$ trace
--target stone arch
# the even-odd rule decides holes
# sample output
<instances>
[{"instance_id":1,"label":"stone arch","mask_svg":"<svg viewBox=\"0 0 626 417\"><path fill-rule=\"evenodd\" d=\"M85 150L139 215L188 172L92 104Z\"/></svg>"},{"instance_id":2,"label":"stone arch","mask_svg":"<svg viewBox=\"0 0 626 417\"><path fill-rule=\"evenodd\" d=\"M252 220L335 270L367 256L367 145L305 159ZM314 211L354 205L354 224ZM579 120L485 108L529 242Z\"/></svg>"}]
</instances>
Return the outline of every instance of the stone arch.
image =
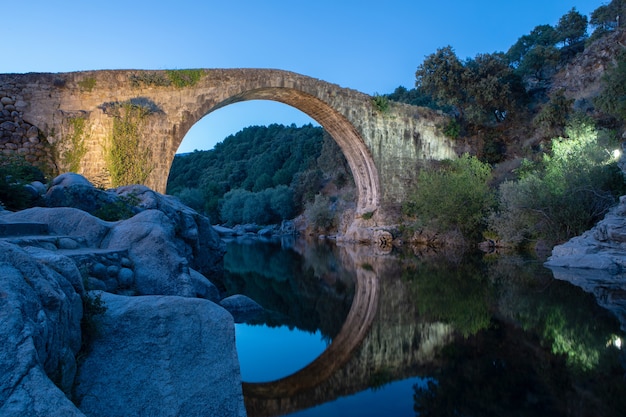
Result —
<instances>
[{"instance_id":1,"label":"stone arch","mask_svg":"<svg viewBox=\"0 0 626 417\"><path fill-rule=\"evenodd\" d=\"M381 193L378 172L373 159L363 139L354 126L348 119L328 104L316 97L303 91L294 88L276 87L266 87L247 90L230 96L217 103L210 100L203 102L196 110L191 113L174 133L174 153L181 143L189 129L203 117L216 110L235 103L252 100L266 100L279 102L295 108L303 112L320 124L338 144L347 160L356 184L358 196L357 205L357 214L371 213L377 210L379 206ZM169 175L169 168L165 175Z\"/></svg>"}]
</instances>

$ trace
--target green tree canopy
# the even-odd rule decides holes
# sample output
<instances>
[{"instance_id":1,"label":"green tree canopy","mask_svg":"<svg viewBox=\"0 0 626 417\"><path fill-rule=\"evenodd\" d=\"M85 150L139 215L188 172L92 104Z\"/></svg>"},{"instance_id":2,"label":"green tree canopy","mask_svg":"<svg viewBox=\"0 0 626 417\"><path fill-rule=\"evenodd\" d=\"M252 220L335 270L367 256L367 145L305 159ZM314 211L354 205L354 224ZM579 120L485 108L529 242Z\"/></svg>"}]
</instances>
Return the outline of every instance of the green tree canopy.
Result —
<instances>
[{"instance_id":1,"label":"green tree canopy","mask_svg":"<svg viewBox=\"0 0 626 417\"><path fill-rule=\"evenodd\" d=\"M556 28L558 42L562 42L566 45L572 45L584 40L587 35L587 29L588 21L587 17L578 12L574 7L569 12L561 17Z\"/></svg>"},{"instance_id":2,"label":"green tree canopy","mask_svg":"<svg viewBox=\"0 0 626 417\"><path fill-rule=\"evenodd\" d=\"M438 104L452 106L457 110L461 119L479 124L484 124L494 120L498 122L502 121L507 112L513 111L524 92L520 79L513 71L505 55L501 53L485 54L480 54L464 63L459 60L451 46L447 46L428 56L416 71L416 87L435 99Z\"/></svg>"}]
</instances>

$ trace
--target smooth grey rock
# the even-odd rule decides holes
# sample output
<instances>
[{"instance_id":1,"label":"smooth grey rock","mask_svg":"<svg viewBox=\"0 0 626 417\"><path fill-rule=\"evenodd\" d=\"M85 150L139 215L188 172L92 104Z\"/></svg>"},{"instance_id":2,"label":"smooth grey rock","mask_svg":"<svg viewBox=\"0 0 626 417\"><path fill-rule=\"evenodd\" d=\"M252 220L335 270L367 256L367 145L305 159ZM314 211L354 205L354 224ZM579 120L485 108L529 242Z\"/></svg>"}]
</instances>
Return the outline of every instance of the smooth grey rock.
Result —
<instances>
[{"instance_id":1,"label":"smooth grey rock","mask_svg":"<svg viewBox=\"0 0 626 417\"><path fill-rule=\"evenodd\" d=\"M255 318L262 314L264 311L263 307L247 296L239 294L236 294L231 296L227 297L220 301L220 305L228 311L233 317L235 322L238 323L244 322Z\"/></svg>"},{"instance_id":2,"label":"smooth grey rock","mask_svg":"<svg viewBox=\"0 0 626 417\"><path fill-rule=\"evenodd\" d=\"M80 246L76 240L69 238L63 237L58 239L58 248L61 249L71 250L76 249Z\"/></svg>"},{"instance_id":3,"label":"smooth grey rock","mask_svg":"<svg viewBox=\"0 0 626 417\"><path fill-rule=\"evenodd\" d=\"M175 240L174 225L160 210L146 210L125 221L121 222L115 227L104 241L103 246L113 249L123 249L128 250L129 257L135 266L135 284L139 293L145 295L177 295L194 298L195 294L188 271L187 260L184 256L185 250L183 243Z\"/></svg>"},{"instance_id":4,"label":"smooth grey rock","mask_svg":"<svg viewBox=\"0 0 626 417\"><path fill-rule=\"evenodd\" d=\"M112 207L112 211L119 210L118 203L122 206L125 204L113 191L105 191L95 187L84 177L78 174L72 173L64 173L53 179L50 187L44 196L45 206L52 207L73 207L87 212L93 214L104 208Z\"/></svg>"},{"instance_id":5,"label":"smooth grey rock","mask_svg":"<svg viewBox=\"0 0 626 417\"><path fill-rule=\"evenodd\" d=\"M75 356L81 346L80 319L82 315L82 301L69 282L61 275L47 266L38 262L17 246L0 241L0 281L2 285L0 300L0 383L0 416L31 416L35 417L54 416L84 416L58 387L52 383L51 378L55 380L65 392L70 392L76 369Z\"/></svg>"},{"instance_id":6,"label":"smooth grey rock","mask_svg":"<svg viewBox=\"0 0 626 417\"><path fill-rule=\"evenodd\" d=\"M216 303L220 302L220 294L218 288L210 281L204 276L198 272L190 268L189 272L196 295L196 297L207 299Z\"/></svg>"},{"instance_id":7,"label":"smooth grey rock","mask_svg":"<svg viewBox=\"0 0 626 417\"><path fill-rule=\"evenodd\" d=\"M39 181L34 181L29 184L37 191L38 195L42 195L46 193L47 192L47 188L44 184Z\"/></svg>"},{"instance_id":8,"label":"smooth grey rock","mask_svg":"<svg viewBox=\"0 0 626 417\"><path fill-rule=\"evenodd\" d=\"M214 225L213 228L220 236L232 236L236 235L236 231L231 228L226 227L218 225Z\"/></svg>"},{"instance_id":9,"label":"smooth grey rock","mask_svg":"<svg viewBox=\"0 0 626 417\"><path fill-rule=\"evenodd\" d=\"M133 415L152 416L245 416L239 366L236 353L233 321L229 314L217 305L206 300L171 296L153 296L129 297L100 293L108 310L99 319L99 337L94 341L91 352L87 355L79 370L75 392L79 408L89 417L124 417Z\"/></svg>"},{"instance_id":10,"label":"smooth grey rock","mask_svg":"<svg viewBox=\"0 0 626 417\"><path fill-rule=\"evenodd\" d=\"M111 228L111 224L89 214L84 211L75 208L63 207L51 208L36 207L9 214L3 215L2 219L7 222L32 222L47 223L49 232L51 234L61 235L78 238L85 237L85 244L90 247L98 247L103 239Z\"/></svg>"},{"instance_id":11,"label":"smooth grey rock","mask_svg":"<svg viewBox=\"0 0 626 417\"><path fill-rule=\"evenodd\" d=\"M223 256L225 252L225 245L218 234L212 226L209 219L183 204L175 197L160 194L142 185L131 185L117 188L113 190L120 198L129 197L137 201L137 207L141 210L160 210L175 226L175 236L184 242L184 254L190 267L198 271L207 277L218 276L223 273Z\"/></svg>"},{"instance_id":12,"label":"smooth grey rock","mask_svg":"<svg viewBox=\"0 0 626 417\"><path fill-rule=\"evenodd\" d=\"M134 273L131 269L127 268L122 268L119 270L118 277L118 281L120 286L123 287L127 287L125 288L132 286L134 282Z\"/></svg>"},{"instance_id":13,"label":"smooth grey rock","mask_svg":"<svg viewBox=\"0 0 626 417\"><path fill-rule=\"evenodd\" d=\"M107 270L106 266L104 264L97 262L99 263L95 263L92 267L91 273L95 276L99 278L105 278L107 274L106 275Z\"/></svg>"}]
</instances>

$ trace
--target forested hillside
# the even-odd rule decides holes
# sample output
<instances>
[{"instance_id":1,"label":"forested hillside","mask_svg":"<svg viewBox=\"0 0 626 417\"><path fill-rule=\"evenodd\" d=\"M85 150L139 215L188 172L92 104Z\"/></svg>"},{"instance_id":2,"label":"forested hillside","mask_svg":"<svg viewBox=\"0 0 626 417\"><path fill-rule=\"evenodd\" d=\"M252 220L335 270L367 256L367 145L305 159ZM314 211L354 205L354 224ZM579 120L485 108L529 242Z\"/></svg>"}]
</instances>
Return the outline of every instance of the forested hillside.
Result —
<instances>
[{"instance_id":1,"label":"forested hillside","mask_svg":"<svg viewBox=\"0 0 626 417\"><path fill-rule=\"evenodd\" d=\"M244 223L270 224L293 218L304 209L307 203L313 203L316 195L328 184L336 183L340 186L352 181L345 159L334 141L319 127L305 125L301 127L273 124L269 126L252 126L226 138L213 149L176 156L169 176L167 193L179 196L184 203L208 215L214 223L225 223L229 224Z\"/></svg>"}]
</instances>

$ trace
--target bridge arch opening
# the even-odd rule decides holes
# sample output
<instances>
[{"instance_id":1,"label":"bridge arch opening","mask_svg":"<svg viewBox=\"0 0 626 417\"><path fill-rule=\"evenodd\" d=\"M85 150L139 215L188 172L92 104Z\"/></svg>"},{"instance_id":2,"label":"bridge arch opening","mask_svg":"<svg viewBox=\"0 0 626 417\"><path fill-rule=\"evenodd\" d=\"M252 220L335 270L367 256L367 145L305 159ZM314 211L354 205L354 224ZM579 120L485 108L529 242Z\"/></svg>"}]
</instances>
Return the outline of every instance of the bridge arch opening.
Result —
<instances>
[{"instance_id":1,"label":"bridge arch opening","mask_svg":"<svg viewBox=\"0 0 626 417\"><path fill-rule=\"evenodd\" d=\"M177 154L183 154L192 152L196 150L210 150L230 136L236 134L246 128L253 126L268 126L272 124L301 127L310 124L316 127L320 126L317 122L297 109L279 102L264 100L249 100L222 107L212 111L193 125L185 135L178 149Z\"/></svg>"},{"instance_id":2,"label":"bridge arch opening","mask_svg":"<svg viewBox=\"0 0 626 417\"><path fill-rule=\"evenodd\" d=\"M175 152L179 147L190 128L204 117L217 110L236 103L254 100L267 100L282 103L294 108L307 115L325 129L340 147L347 161L353 176L357 191L357 216L369 213L374 213L379 207L380 198L381 194L378 173L371 155L360 135L348 119L328 104L316 97L297 89L280 87L268 87L249 90L226 97L221 100L207 100L201 103L197 109L186 117L184 123L175 132Z\"/></svg>"}]
</instances>

